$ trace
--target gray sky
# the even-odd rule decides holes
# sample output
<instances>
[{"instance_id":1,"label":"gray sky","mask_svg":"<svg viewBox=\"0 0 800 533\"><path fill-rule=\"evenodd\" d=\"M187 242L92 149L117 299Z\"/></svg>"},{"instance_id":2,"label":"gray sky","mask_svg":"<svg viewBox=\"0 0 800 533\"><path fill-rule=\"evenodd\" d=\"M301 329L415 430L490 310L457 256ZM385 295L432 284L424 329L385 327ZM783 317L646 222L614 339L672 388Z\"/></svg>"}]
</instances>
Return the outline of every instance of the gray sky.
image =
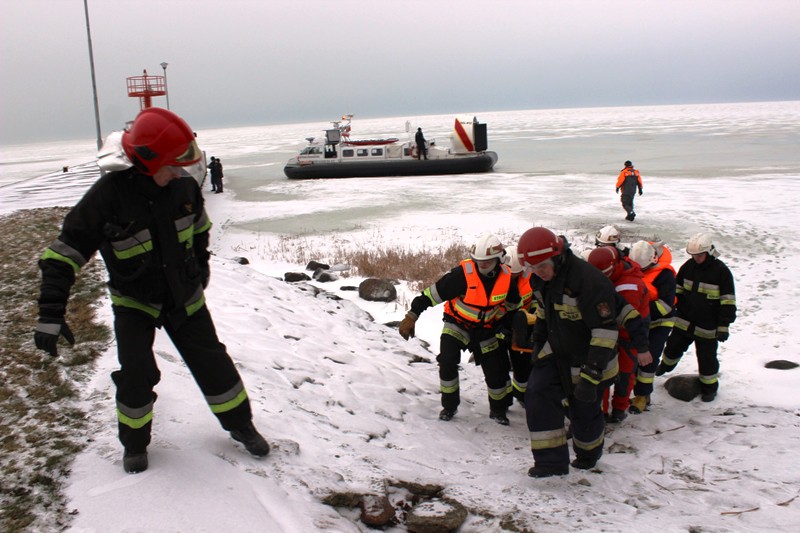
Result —
<instances>
[{"instance_id":1,"label":"gray sky","mask_svg":"<svg viewBox=\"0 0 800 533\"><path fill-rule=\"evenodd\" d=\"M88 0L103 137L137 115L139 101L126 95L126 77L148 74L164 75L159 63L166 61L171 110L182 115L196 129L244 125L332 120L347 112L362 117L410 116L520 109L779 100L800 100L800 0L296 0ZM1 144L96 137L83 0L4 0L0 28L0 140ZM166 108L164 97L153 102Z\"/></svg>"}]
</instances>

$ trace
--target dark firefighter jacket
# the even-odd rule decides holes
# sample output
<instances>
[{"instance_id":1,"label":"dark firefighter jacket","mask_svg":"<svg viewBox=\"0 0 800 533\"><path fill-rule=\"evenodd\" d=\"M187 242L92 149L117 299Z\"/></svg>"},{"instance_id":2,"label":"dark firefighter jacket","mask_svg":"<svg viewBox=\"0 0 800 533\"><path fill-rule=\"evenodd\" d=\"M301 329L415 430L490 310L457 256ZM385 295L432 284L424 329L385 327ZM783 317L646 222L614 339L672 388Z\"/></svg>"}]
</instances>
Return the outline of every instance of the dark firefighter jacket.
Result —
<instances>
[{"instance_id":1,"label":"dark firefighter jacket","mask_svg":"<svg viewBox=\"0 0 800 533\"><path fill-rule=\"evenodd\" d=\"M511 283L510 269L506 265L498 264L489 276L481 275L472 259L465 259L456 267L451 270L412 301L411 310L417 317L428 308L446 302L448 307L443 317L444 321L455 323L467 329L494 327L507 311L515 310L519 305L519 292L515 283Z\"/></svg>"},{"instance_id":2,"label":"dark firefighter jacket","mask_svg":"<svg viewBox=\"0 0 800 533\"><path fill-rule=\"evenodd\" d=\"M603 371L603 379L607 379L616 374L616 347L618 336L616 293L613 283L601 272L589 263L578 258L567 248L562 254L561 264L557 268L555 277L547 283L533 276L532 283L537 304L537 318L532 336L532 341L537 351L533 359L556 358L562 373L569 371L565 363L570 367L580 367L584 365Z\"/></svg>"},{"instance_id":3,"label":"dark firefighter jacket","mask_svg":"<svg viewBox=\"0 0 800 533\"><path fill-rule=\"evenodd\" d=\"M622 190L622 195L634 196L637 190L641 191L643 187L641 177L639 171L632 168L624 168L620 173L615 187Z\"/></svg>"},{"instance_id":4,"label":"dark firefighter jacket","mask_svg":"<svg viewBox=\"0 0 800 533\"><path fill-rule=\"evenodd\" d=\"M151 178L132 168L103 175L66 216L59 236L44 253L39 263L43 278L39 302L41 316L62 317L76 273L99 250L105 262L109 275L108 284L113 305L136 309L160 320L166 314L177 328L187 315L191 315L204 305L203 289L209 278L208 230L212 227L204 208L203 198L195 180L187 176L173 180L161 188Z\"/></svg>"},{"instance_id":5,"label":"dark firefighter jacket","mask_svg":"<svg viewBox=\"0 0 800 533\"><path fill-rule=\"evenodd\" d=\"M690 258L681 266L676 277L676 294L677 298L675 322L675 326L683 330L688 330L691 324L695 327L694 336L712 339L716 337L717 330L728 331L728 326L736 320L736 301L733 275L724 263L709 253L702 265Z\"/></svg>"}]
</instances>

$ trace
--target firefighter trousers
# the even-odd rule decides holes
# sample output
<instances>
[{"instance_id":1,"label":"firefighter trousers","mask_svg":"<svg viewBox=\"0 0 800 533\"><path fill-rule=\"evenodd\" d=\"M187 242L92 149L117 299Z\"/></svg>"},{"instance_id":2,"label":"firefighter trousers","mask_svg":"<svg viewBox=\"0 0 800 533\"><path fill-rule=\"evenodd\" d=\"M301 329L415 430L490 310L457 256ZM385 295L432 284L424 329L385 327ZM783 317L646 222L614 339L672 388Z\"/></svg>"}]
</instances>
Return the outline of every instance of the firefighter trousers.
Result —
<instances>
[{"instance_id":1,"label":"firefighter trousers","mask_svg":"<svg viewBox=\"0 0 800 533\"><path fill-rule=\"evenodd\" d=\"M676 365L688 348L694 343L702 392L716 392L719 387L718 379L719 367L719 362L717 357L718 341L714 339L699 338L693 335L693 326L688 332L676 327L674 327L667 340L663 358L665 363Z\"/></svg>"},{"instance_id":2,"label":"firefighter trousers","mask_svg":"<svg viewBox=\"0 0 800 533\"><path fill-rule=\"evenodd\" d=\"M161 379L153 351L156 323L150 316L135 310L114 306L115 318L114 323L120 368L111 374L117 389L116 393L119 439L125 448L132 451L143 451L150 442L154 403L156 398L154 387ZM192 374L212 411L217 417L223 428L228 431L244 427L252 418L251 408L240 376L224 345L218 340L213 322L208 309L204 306L175 329L167 318L164 328Z\"/></svg>"},{"instance_id":3,"label":"firefighter trousers","mask_svg":"<svg viewBox=\"0 0 800 533\"><path fill-rule=\"evenodd\" d=\"M647 396L652 395L655 372L657 368L667 339L672 328L667 326L659 326L649 330L649 350L653 359L652 363L638 368L634 392L635 396Z\"/></svg>"},{"instance_id":4,"label":"firefighter trousers","mask_svg":"<svg viewBox=\"0 0 800 533\"><path fill-rule=\"evenodd\" d=\"M488 399L491 412L505 413L507 408L507 396L510 391L509 367L508 356L506 351L497 339L492 329L469 331L470 338L466 344L450 334L442 333L440 340L440 353L438 357L441 398L442 407L449 410L456 410L460 403L459 378L458 368L463 350L470 350L483 372L488 391Z\"/></svg>"},{"instance_id":5,"label":"firefighter trousers","mask_svg":"<svg viewBox=\"0 0 800 533\"><path fill-rule=\"evenodd\" d=\"M561 373L554 359L550 358L533 366L529 379L525 397L527 423L530 434L532 455L536 466L567 467L569 463L569 454L565 424L565 417L569 417L573 443L573 450L577 459L596 461L602 456L603 451L605 423L601 407L601 403L604 391L608 388L610 381L602 382L598 385L596 399L591 402L580 401L565 392Z\"/></svg>"}]
</instances>

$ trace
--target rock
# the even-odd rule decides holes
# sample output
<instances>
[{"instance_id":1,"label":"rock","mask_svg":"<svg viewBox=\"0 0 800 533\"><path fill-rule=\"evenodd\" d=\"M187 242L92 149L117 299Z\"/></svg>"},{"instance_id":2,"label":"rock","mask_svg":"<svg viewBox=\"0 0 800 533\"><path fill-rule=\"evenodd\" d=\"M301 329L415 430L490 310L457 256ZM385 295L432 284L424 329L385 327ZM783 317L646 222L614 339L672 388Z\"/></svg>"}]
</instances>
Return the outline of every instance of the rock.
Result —
<instances>
[{"instance_id":1,"label":"rock","mask_svg":"<svg viewBox=\"0 0 800 533\"><path fill-rule=\"evenodd\" d=\"M395 300L397 296L396 288L389 280L373 278L368 278L361 282L358 289L360 297L365 300L370 301L390 302Z\"/></svg>"},{"instance_id":2,"label":"rock","mask_svg":"<svg viewBox=\"0 0 800 533\"><path fill-rule=\"evenodd\" d=\"M467 518L467 511L460 503L451 500L434 499L422 502L413 507L406 520L406 526L408 531L416 533L449 533L459 528Z\"/></svg>"},{"instance_id":3,"label":"rock","mask_svg":"<svg viewBox=\"0 0 800 533\"><path fill-rule=\"evenodd\" d=\"M315 271L319 269L328 270L330 269L330 266L326 264L317 262L315 261L310 261L306 267L306 270L313 271Z\"/></svg>"},{"instance_id":4,"label":"rock","mask_svg":"<svg viewBox=\"0 0 800 533\"><path fill-rule=\"evenodd\" d=\"M308 281L312 279L305 273L288 272L284 274L284 280L287 282L291 282Z\"/></svg>"},{"instance_id":5,"label":"rock","mask_svg":"<svg viewBox=\"0 0 800 533\"><path fill-rule=\"evenodd\" d=\"M342 291L349 291L354 292L358 290L358 288L359 287L346 285L347 286L341 286L340 289Z\"/></svg>"},{"instance_id":6,"label":"rock","mask_svg":"<svg viewBox=\"0 0 800 533\"><path fill-rule=\"evenodd\" d=\"M249 260L247 258L243 257L236 257L232 259L240 265L247 265L249 264Z\"/></svg>"},{"instance_id":7,"label":"rock","mask_svg":"<svg viewBox=\"0 0 800 533\"><path fill-rule=\"evenodd\" d=\"M312 278L319 282L329 282L337 280L338 278L336 275L331 273L324 269L320 268L315 270Z\"/></svg>"},{"instance_id":8,"label":"rock","mask_svg":"<svg viewBox=\"0 0 800 533\"><path fill-rule=\"evenodd\" d=\"M669 378L664 384L665 388L671 396L677 399L688 402L692 400L699 395L701 391L701 387L699 379L696 375L680 375Z\"/></svg>"},{"instance_id":9,"label":"rock","mask_svg":"<svg viewBox=\"0 0 800 533\"><path fill-rule=\"evenodd\" d=\"M785 360L775 360L769 362L765 364L765 368L785 370L797 368L800 364L791 361Z\"/></svg>"},{"instance_id":10,"label":"rock","mask_svg":"<svg viewBox=\"0 0 800 533\"><path fill-rule=\"evenodd\" d=\"M361 521L369 526L376 527L381 527L386 525L395 517L395 510L389 499L385 496L367 494L362 497L361 502Z\"/></svg>"}]
</instances>

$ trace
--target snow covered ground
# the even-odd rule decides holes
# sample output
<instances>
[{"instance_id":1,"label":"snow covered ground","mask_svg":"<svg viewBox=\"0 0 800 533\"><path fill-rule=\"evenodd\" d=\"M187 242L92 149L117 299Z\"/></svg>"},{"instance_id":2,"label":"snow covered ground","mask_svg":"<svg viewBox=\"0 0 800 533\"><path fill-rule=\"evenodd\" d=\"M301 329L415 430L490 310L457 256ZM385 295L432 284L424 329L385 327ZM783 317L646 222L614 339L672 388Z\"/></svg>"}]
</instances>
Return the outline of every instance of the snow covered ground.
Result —
<instances>
[{"instance_id":1,"label":"snow covered ground","mask_svg":"<svg viewBox=\"0 0 800 533\"><path fill-rule=\"evenodd\" d=\"M598 185L597 176L493 174L476 177L269 183L272 192L288 192L280 201L260 203L237 199L235 174L228 179L225 194L207 196L207 209L215 222L211 284L206 297L220 336L240 369L253 405L256 424L274 448L262 461L251 457L219 427L168 337L160 332L155 343L161 372L148 472L129 476L122 471L110 372L117 367L114 348L105 355L84 395L93 430L88 448L76 458L67 489L73 532L194 531L345 532L368 531L354 511L333 508L320 501L331 492L383 493L387 481L433 483L471 510L461 533L513 531L800 531L800 394L800 370L769 370L763 364L776 358L800 362L797 304L800 286L796 273L800 248L800 178L765 172L745 177L649 177L644 171L645 195L637 198L637 222L626 222L613 190L613 175ZM729 341L721 346L721 390L715 403L682 402L668 396L659 377L650 410L607 430L605 453L596 470L537 481L525 475L532 462L523 409L515 404L509 411L510 427L490 422L482 372L462 358L462 404L454 421L441 423L435 354L441 325L441 308L426 311L417 325L417 338L407 342L383 323L401 319L412 295L401 284L398 304L368 303L339 287L360 282L350 277L318 285L325 294L279 280L284 272L303 269L275 251L282 235L244 230L244 224L273 210L312 211L298 191L323 188L337 211L362 206L366 192L373 206L390 205L398 195L448 195L449 204L368 220L348 231L308 233L297 246L316 248L323 262L330 245L379 246L424 242L431 246L455 239L471 242L482 230L495 230L508 245L532 224L543 225L567 234L576 249L587 247L600 226L616 222L627 242L659 235L673 248L676 268L689 257L682 250L689 235L709 230L736 279L739 314ZM72 204L89 182L77 176L66 189L53 177L5 187L0 213L20 208ZM694 355L688 352L674 374L696 373ZM507 206L511 197L525 209L492 211L486 205ZM239 265L235 257L248 257L250 265ZM399 524L385 531L405 531Z\"/></svg>"}]
</instances>

